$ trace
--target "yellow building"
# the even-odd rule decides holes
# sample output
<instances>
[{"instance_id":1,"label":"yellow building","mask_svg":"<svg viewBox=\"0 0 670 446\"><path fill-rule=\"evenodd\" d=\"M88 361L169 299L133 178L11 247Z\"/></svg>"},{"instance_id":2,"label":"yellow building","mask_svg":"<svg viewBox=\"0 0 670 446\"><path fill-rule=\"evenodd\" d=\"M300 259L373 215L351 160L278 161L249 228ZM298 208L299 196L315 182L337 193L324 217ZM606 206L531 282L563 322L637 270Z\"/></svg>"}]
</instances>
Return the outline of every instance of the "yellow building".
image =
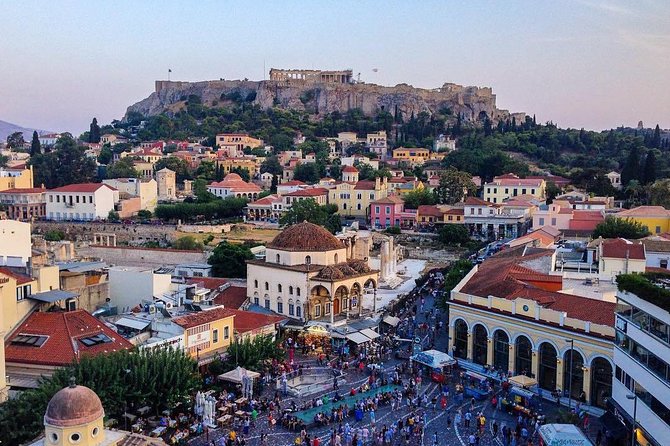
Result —
<instances>
[{"instance_id":1,"label":"yellow building","mask_svg":"<svg viewBox=\"0 0 670 446\"><path fill-rule=\"evenodd\" d=\"M230 345L233 340L234 321L235 313L231 310L224 308L216 308L211 310L192 313L172 319L172 322L183 329L184 343L185 351L198 360L200 365L210 362L219 354L223 352Z\"/></svg>"},{"instance_id":2,"label":"yellow building","mask_svg":"<svg viewBox=\"0 0 670 446\"><path fill-rule=\"evenodd\" d=\"M388 196L389 192L388 182L386 178L376 178L375 181L341 182L337 184L329 191L328 200L329 204L335 204L338 208L338 214L344 216L363 217L368 218L370 203Z\"/></svg>"},{"instance_id":3,"label":"yellow building","mask_svg":"<svg viewBox=\"0 0 670 446\"><path fill-rule=\"evenodd\" d=\"M615 214L616 217L631 220L637 222L646 227L653 234L660 234L670 232L670 211L660 206L640 206L635 208L624 210Z\"/></svg>"},{"instance_id":4,"label":"yellow building","mask_svg":"<svg viewBox=\"0 0 670 446\"><path fill-rule=\"evenodd\" d=\"M557 389L569 392L574 401L582 396L585 403L604 408L607 400L612 394L614 322L615 303L569 294L563 290L562 277L550 274L553 251L525 254L525 247L507 249L504 255L497 255L474 267L451 292L449 302L449 350L463 368L485 373L485 365L516 375L525 375L535 380L543 391L552 392Z\"/></svg>"},{"instance_id":5,"label":"yellow building","mask_svg":"<svg viewBox=\"0 0 670 446\"><path fill-rule=\"evenodd\" d=\"M405 148L401 147L393 150L393 158L400 162L404 162L412 166L421 165L423 164L431 158L429 149L423 148Z\"/></svg>"},{"instance_id":6,"label":"yellow building","mask_svg":"<svg viewBox=\"0 0 670 446\"><path fill-rule=\"evenodd\" d=\"M389 188L393 193L397 195L402 196L411 192L423 190L425 187L422 181L415 178L397 177L393 177L389 179Z\"/></svg>"},{"instance_id":7,"label":"yellow building","mask_svg":"<svg viewBox=\"0 0 670 446\"><path fill-rule=\"evenodd\" d=\"M544 201L546 197L546 183L544 179L540 178L529 178L523 179L511 173L496 177L495 176L492 182L484 184L483 188L484 192L484 200L496 204L501 204L505 200L515 197L525 195L529 195Z\"/></svg>"},{"instance_id":8,"label":"yellow building","mask_svg":"<svg viewBox=\"0 0 670 446\"><path fill-rule=\"evenodd\" d=\"M252 149L263 145L263 140L251 137L247 134L237 133L232 133L228 134L216 134L216 144L224 155L234 157L242 156L245 148L250 148Z\"/></svg>"},{"instance_id":9,"label":"yellow building","mask_svg":"<svg viewBox=\"0 0 670 446\"><path fill-rule=\"evenodd\" d=\"M251 158L224 158L216 161L216 164L223 169L223 174L226 175L230 173L234 169L241 169L246 170L249 174L252 179L260 169L260 164L257 159Z\"/></svg>"},{"instance_id":10,"label":"yellow building","mask_svg":"<svg viewBox=\"0 0 670 446\"><path fill-rule=\"evenodd\" d=\"M11 189L28 189L33 188L33 169L31 165L29 168L0 168L0 191Z\"/></svg>"}]
</instances>

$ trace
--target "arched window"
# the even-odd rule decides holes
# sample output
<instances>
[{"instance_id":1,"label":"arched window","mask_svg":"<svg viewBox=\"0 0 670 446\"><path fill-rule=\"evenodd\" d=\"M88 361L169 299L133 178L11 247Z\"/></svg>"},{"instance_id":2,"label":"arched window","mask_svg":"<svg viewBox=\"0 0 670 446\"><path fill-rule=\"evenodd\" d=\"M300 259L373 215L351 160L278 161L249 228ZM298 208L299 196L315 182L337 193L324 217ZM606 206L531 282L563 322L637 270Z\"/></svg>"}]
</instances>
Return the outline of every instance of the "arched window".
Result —
<instances>
[{"instance_id":1,"label":"arched window","mask_svg":"<svg viewBox=\"0 0 670 446\"><path fill-rule=\"evenodd\" d=\"M539 361L539 386L544 389L552 391L556 389L557 356L557 352L553 345L547 342L545 342L540 346L539 351L540 356Z\"/></svg>"},{"instance_id":2,"label":"arched window","mask_svg":"<svg viewBox=\"0 0 670 446\"><path fill-rule=\"evenodd\" d=\"M310 257L309 255L305 257L305 264L310 265L311 263L311 255Z\"/></svg>"},{"instance_id":3,"label":"arched window","mask_svg":"<svg viewBox=\"0 0 670 446\"><path fill-rule=\"evenodd\" d=\"M291 286L289 286L289 295L293 295L293 287Z\"/></svg>"},{"instance_id":4,"label":"arched window","mask_svg":"<svg viewBox=\"0 0 670 446\"><path fill-rule=\"evenodd\" d=\"M592 381L591 386L591 392L589 404L604 408L608 399L612 394L612 367L610 363L602 357L596 357L591 363L591 377Z\"/></svg>"},{"instance_id":5,"label":"arched window","mask_svg":"<svg viewBox=\"0 0 670 446\"><path fill-rule=\"evenodd\" d=\"M279 264L280 262L280 254L276 254L276 263Z\"/></svg>"},{"instance_id":6,"label":"arched window","mask_svg":"<svg viewBox=\"0 0 670 446\"><path fill-rule=\"evenodd\" d=\"M515 344L515 368L514 373L518 375L524 374L525 375L530 375L532 367L532 346L531 342L527 337L522 335L517 337Z\"/></svg>"},{"instance_id":7,"label":"arched window","mask_svg":"<svg viewBox=\"0 0 670 446\"><path fill-rule=\"evenodd\" d=\"M454 325L455 338L454 339L454 356L458 358L467 358L467 350L468 332L468 328L466 324L462 319L457 319Z\"/></svg>"},{"instance_id":8,"label":"arched window","mask_svg":"<svg viewBox=\"0 0 670 446\"><path fill-rule=\"evenodd\" d=\"M508 372L509 362L509 338L505 332L501 330L496 330L493 337L494 356L493 357L494 367L497 369L501 369Z\"/></svg>"},{"instance_id":9,"label":"arched window","mask_svg":"<svg viewBox=\"0 0 670 446\"><path fill-rule=\"evenodd\" d=\"M334 263L338 263L338 255L337 252L334 256Z\"/></svg>"},{"instance_id":10,"label":"arched window","mask_svg":"<svg viewBox=\"0 0 670 446\"><path fill-rule=\"evenodd\" d=\"M473 357L472 359L474 363L482 365L486 364L487 357L488 343L488 335L486 329L483 325L479 324L474 327L473 332Z\"/></svg>"},{"instance_id":11,"label":"arched window","mask_svg":"<svg viewBox=\"0 0 670 446\"><path fill-rule=\"evenodd\" d=\"M257 288L258 288L258 280L254 280L254 287Z\"/></svg>"},{"instance_id":12,"label":"arched window","mask_svg":"<svg viewBox=\"0 0 670 446\"><path fill-rule=\"evenodd\" d=\"M265 282L265 290L269 290L269 283L267 282Z\"/></svg>"},{"instance_id":13,"label":"arched window","mask_svg":"<svg viewBox=\"0 0 670 446\"><path fill-rule=\"evenodd\" d=\"M297 300L296 303L295 311L296 313L296 317L301 318L302 318L302 305L300 300Z\"/></svg>"},{"instance_id":14,"label":"arched window","mask_svg":"<svg viewBox=\"0 0 670 446\"><path fill-rule=\"evenodd\" d=\"M282 290L282 285L280 284L277 285L278 292L280 292L281 294Z\"/></svg>"},{"instance_id":15,"label":"arched window","mask_svg":"<svg viewBox=\"0 0 670 446\"><path fill-rule=\"evenodd\" d=\"M300 287L297 287L296 290L296 295L299 296L301 295L301 291Z\"/></svg>"},{"instance_id":16,"label":"arched window","mask_svg":"<svg viewBox=\"0 0 670 446\"><path fill-rule=\"evenodd\" d=\"M579 397L583 388L584 372L584 358L579 352L573 349L565 352L563 360L563 390L569 392L572 399L579 399ZM572 364L572 374L570 367Z\"/></svg>"}]
</instances>

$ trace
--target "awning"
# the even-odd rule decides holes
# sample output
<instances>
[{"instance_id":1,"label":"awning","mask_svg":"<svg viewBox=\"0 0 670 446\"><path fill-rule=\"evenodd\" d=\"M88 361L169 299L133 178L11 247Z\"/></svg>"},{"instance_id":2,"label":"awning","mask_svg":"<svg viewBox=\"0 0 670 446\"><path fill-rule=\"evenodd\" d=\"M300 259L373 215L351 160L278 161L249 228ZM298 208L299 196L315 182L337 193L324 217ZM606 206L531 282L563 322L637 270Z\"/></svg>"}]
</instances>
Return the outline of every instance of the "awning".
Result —
<instances>
[{"instance_id":1,"label":"awning","mask_svg":"<svg viewBox=\"0 0 670 446\"><path fill-rule=\"evenodd\" d=\"M130 328L136 330L144 330L152 322L144 320L134 319L123 317L112 323L116 325L125 327Z\"/></svg>"},{"instance_id":2,"label":"awning","mask_svg":"<svg viewBox=\"0 0 670 446\"><path fill-rule=\"evenodd\" d=\"M48 303L54 303L58 301L65 300L78 297L78 294L73 293L68 291L60 290L51 290L45 292L37 293L29 295L28 298Z\"/></svg>"},{"instance_id":3,"label":"awning","mask_svg":"<svg viewBox=\"0 0 670 446\"><path fill-rule=\"evenodd\" d=\"M367 337L359 332L354 332L346 335L346 338L351 341L357 344L360 344L371 341L369 340L371 339Z\"/></svg>"},{"instance_id":4,"label":"awning","mask_svg":"<svg viewBox=\"0 0 670 446\"><path fill-rule=\"evenodd\" d=\"M238 366L237 368L225 373L218 376L219 380L224 380L236 383L242 383L242 380L245 375L252 379L258 378L260 375L260 373L254 371L248 370Z\"/></svg>"},{"instance_id":5,"label":"awning","mask_svg":"<svg viewBox=\"0 0 670 446\"><path fill-rule=\"evenodd\" d=\"M540 427L539 432L540 436L546 445L561 444L579 446L592 446L593 443L573 424L547 424Z\"/></svg>"},{"instance_id":6,"label":"awning","mask_svg":"<svg viewBox=\"0 0 670 446\"><path fill-rule=\"evenodd\" d=\"M418 353L412 356L412 360L428 366L434 368L438 368L450 365L457 363L452 357L445 353L437 350L428 350L423 352Z\"/></svg>"},{"instance_id":7,"label":"awning","mask_svg":"<svg viewBox=\"0 0 670 446\"><path fill-rule=\"evenodd\" d=\"M466 371L465 374L470 377L481 381L488 379L484 376L475 372L470 371Z\"/></svg>"},{"instance_id":8,"label":"awning","mask_svg":"<svg viewBox=\"0 0 670 446\"><path fill-rule=\"evenodd\" d=\"M386 316L385 318L384 316L383 322L391 326L395 327L400 323L400 319L394 316Z\"/></svg>"},{"instance_id":9,"label":"awning","mask_svg":"<svg viewBox=\"0 0 670 446\"><path fill-rule=\"evenodd\" d=\"M517 375L509 378L509 382L513 385L524 388L531 387L537 385L537 380L533 378L523 375Z\"/></svg>"},{"instance_id":10,"label":"awning","mask_svg":"<svg viewBox=\"0 0 670 446\"><path fill-rule=\"evenodd\" d=\"M527 399L532 399L535 395L534 393L528 390L518 387L512 387L510 391L511 394L521 396Z\"/></svg>"},{"instance_id":11,"label":"awning","mask_svg":"<svg viewBox=\"0 0 670 446\"><path fill-rule=\"evenodd\" d=\"M362 330L361 329L360 333L369 338L373 340L381 336L376 332L369 328L367 328Z\"/></svg>"}]
</instances>

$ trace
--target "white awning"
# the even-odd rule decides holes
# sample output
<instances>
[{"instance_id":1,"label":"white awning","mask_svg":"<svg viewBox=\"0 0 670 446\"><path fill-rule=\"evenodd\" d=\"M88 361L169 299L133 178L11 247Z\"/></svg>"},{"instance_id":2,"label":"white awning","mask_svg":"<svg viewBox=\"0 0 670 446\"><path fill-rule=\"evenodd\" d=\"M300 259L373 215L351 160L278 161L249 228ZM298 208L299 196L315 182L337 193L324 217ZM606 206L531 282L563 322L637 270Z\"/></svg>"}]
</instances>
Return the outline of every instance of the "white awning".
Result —
<instances>
[{"instance_id":1,"label":"white awning","mask_svg":"<svg viewBox=\"0 0 670 446\"><path fill-rule=\"evenodd\" d=\"M593 444L575 425L569 424L548 424L540 427L539 432L541 438L547 445L562 444L580 446L590 446Z\"/></svg>"},{"instance_id":2,"label":"white awning","mask_svg":"<svg viewBox=\"0 0 670 446\"><path fill-rule=\"evenodd\" d=\"M373 340L381 336L376 332L369 328L367 328L362 330L361 329L360 333L369 338Z\"/></svg>"},{"instance_id":3,"label":"white awning","mask_svg":"<svg viewBox=\"0 0 670 446\"><path fill-rule=\"evenodd\" d=\"M134 319L123 317L114 322L115 325L119 325L125 327L137 330L144 330L151 322L149 321Z\"/></svg>"},{"instance_id":4,"label":"white awning","mask_svg":"<svg viewBox=\"0 0 670 446\"><path fill-rule=\"evenodd\" d=\"M383 322L394 327L395 327L399 324L400 320L400 319L394 316L386 316L383 320Z\"/></svg>"},{"instance_id":5,"label":"white awning","mask_svg":"<svg viewBox=\"0 0 670 446\"><path fill-rule=\"evenodd\" d=\"M369 340L371 339L367 337L359 332L354 332L346 335L346 338L351 341L357 344L360 344L371 341Z\"/></svg>"}]
</instances>

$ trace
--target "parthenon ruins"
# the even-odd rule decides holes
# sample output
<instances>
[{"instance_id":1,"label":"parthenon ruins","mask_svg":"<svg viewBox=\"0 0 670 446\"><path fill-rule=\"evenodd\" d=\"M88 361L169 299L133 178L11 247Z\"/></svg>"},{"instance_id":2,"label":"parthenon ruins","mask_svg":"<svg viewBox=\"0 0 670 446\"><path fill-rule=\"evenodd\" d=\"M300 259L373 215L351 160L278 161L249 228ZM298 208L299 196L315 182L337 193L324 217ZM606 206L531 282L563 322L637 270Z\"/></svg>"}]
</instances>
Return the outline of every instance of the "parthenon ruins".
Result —
<instances>
[{"instance_id":1,"label":"parthenon ruins","mask_svg":"<svg viewBox=\"0 0 670 446\"><path fill-rule=\"evenodd\" d=\"M352 70L331 71L311 70L285 69L278 69L272 68L270 71L270 80L277 81L287 81L291 82L296 81L306 83L328 83L345 84L352 83L353 79L353 74Z\"/></svg>"}]
</instances>

